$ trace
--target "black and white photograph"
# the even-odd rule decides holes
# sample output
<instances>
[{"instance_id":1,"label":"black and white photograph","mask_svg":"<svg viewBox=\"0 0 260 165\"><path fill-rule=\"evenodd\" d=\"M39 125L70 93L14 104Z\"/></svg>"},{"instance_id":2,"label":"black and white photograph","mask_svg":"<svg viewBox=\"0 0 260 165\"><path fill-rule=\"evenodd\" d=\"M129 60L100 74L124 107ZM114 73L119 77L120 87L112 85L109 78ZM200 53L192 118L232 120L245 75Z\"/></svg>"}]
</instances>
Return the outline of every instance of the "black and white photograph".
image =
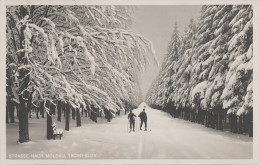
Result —
<instances>
[{"instance_id":1,"label":"black and white photograph","mask_svg":"<svg viewBox=\"0 0 260 165\"><path fill-rule=\"evenodd\" d=\"M1 1L1 46L3 54L1 58L1 103L5 109L1 113L1 164L174 164L259 164L259 110L260 97L259 64L255 61L259 52L259 1L213 1L209 3L197 1L182 2L178 1L120 1L73 1L55 2L48 1Z\"/></svg>"}]
</instances>

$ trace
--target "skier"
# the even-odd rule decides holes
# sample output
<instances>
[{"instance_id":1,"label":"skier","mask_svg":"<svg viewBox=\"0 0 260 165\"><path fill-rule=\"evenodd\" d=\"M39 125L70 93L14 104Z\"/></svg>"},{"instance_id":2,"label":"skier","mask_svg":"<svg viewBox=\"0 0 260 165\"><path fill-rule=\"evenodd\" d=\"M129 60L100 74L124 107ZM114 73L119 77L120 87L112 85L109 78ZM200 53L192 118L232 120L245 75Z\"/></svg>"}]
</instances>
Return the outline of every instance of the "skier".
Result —
<instances>
[{"instance_id":1,"label":"skier","mask_svg":"<svg viewBox=\"0 0 260 165\"><path fill-rule=\"evenodd\" d=\"M134 131L135 125L135 118L136 116L132 111L131 109L129 115L128 113L128 117L130 124L130 131L128 132L131 132L132 127L133 129L133 133L135 130Z\"/></svg>"},{"instance_id":2,"label":"skier","mask_svg":"<svg viewBox=\"0 0 260 165\"><path fill-rule=\"evenodd\" d=\"M142 130L142 126L144 122L145 126L145 131L147 131L147 115L145 111L145 105L144 108L142 112L140 113L138 117L140 117L141 121L140 126L140 130Z\"/></svg>"}]
</instances>

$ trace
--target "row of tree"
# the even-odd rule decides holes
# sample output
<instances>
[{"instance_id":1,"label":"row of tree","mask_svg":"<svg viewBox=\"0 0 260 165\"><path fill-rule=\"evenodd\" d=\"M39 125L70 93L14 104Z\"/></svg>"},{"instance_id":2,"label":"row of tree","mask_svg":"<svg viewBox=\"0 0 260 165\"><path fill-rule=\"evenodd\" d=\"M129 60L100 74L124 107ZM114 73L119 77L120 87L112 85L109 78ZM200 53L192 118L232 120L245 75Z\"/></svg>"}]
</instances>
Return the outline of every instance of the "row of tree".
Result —
<instances>
[{"instance_id":1,"label":"row of tree","mask_svg":"<svg viewBox=\"0 0 260 165\"><path fill-rule=\"evenodd\" d=\"M58 102L63 102L75 108L80 107L93 109L94 106L101 111L108 110L112 112L125 111L126 105L137 105L140 96L139 87L137 82L138 72L143 71L149 61L148 55L154 55L151 43L143 37L128 30L128 28L131 24L131 8L127 6L8 6L6 13L7 22L6 26L6 43L7 47L6 58L6 76L7 106L6 110L13 116L13 105L16 104L19 112L19 142L25 142L29 141L28 119L28 113L33 108L43 104L43 108L51 118L52 113L48 105L52 104L58 107Z\"/></svg>"},{"instance_id":2,"label":"row of tree","mask_svg":"<svg viewBox=\"0 0 260 165\"><path fill-rule=\"evenodd\" d=\"M43 118L47 118L47 139L52 139L53 137L53 131L52 126L55 121L61 122L63 119L65 123L65 130L68 131L70 130L70 126L71 120L75 120L76 126L79 127L81 126L81 122L82 118L86 118L87 117L91 119L92 121L97 123L99 117L107 119L108 122L111 122L112 118L116 117L118 114L120 117L120 111L119 109L116 113L106 108L100 109L96 106L87 104L89 105L83 107L82 104L78 107L73 107L71 103L63 100L57 100L51 101L47 100L45 103L44 100L39 100L37 105L31 107L28 111L29 118L34 118L38 119ZM10 102L9 109L6 114L7 119L6 120L8 124L10 118L10 123L14 123L16 117L19 121L19 104L13 103L15 102ZM125 115L131 109L137 108L133 106L135 105L131 105L126 102L124 102ZM47 111L45 110L48 109Z\"/></svg>"},{"instance_id":3,"label":"row of tree","mask_svg":"<svg viewBox=\"0 0 260 165\"><path fill-rule=\"evenodd\" d=\"M168 52L163 62L159 75L147 94L147 101L152 107L164 109L176 117L180 117L195 122L201 123L213 128L219 129L223 129L223 125L228 119L231 132L248 133L252 137L253 123L253 11L251 5L210 5L201 7L201 14L198 21L198 26L192 18L190 23L182 36L178 31L177 23L175 25L171 40L168 47Z\"/></svg>"}]
</instances>

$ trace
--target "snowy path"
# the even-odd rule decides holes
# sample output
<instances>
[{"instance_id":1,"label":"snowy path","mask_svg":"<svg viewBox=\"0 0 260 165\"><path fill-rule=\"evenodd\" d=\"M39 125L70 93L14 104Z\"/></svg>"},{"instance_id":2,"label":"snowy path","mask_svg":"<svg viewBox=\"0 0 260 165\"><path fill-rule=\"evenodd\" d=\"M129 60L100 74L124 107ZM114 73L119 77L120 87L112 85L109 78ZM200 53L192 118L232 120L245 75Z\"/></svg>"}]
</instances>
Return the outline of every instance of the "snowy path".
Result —
<instances>
[{"instance_id":1,"label":"snowy path","mask_svg":"<svg viewBox=\"0 0 260 165\"><path fill-rule=\"evenodd\" d=\"M83 118L83 126L79 128L75 127L75 121L71 120L71 130L64 133L62 140L46 140L46 119L30 119L30 138L33 140L27 144L16 144L18 137L18 124L7 124L7 153L20 153L47 154L51 153L56 154L64 154L68 159L68 154L73 153L82 154L86 154L93 158L153 158L170 158L174 159L191 158L197 159L240 158L251 158L252 152L252 139L243 135L233 134L226 132L218 131L210 129L198 124L192 123L179 119L175 119L163 112L151 109L147 109L148 121L148 130L152 129L152 131L137 131L133 133L127 133L127 120L125 115L113 119L111 123L108 123L104 120L100 120L98 124L94 123L88 119ZM64 123L56 122L59 128L64 128ZM132 111L138 116L140 109Z\"/></svg>"}]
</instances>

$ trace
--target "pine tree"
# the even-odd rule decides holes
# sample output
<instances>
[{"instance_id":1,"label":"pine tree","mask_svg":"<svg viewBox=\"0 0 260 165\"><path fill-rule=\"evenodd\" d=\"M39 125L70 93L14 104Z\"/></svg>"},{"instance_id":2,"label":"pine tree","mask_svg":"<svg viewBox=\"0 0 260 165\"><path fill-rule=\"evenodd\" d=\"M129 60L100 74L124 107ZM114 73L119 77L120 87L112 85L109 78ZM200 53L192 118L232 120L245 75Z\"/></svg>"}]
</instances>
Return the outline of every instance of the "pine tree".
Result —
<instances>
[{"instance_id":1,"label":"pine tree","mask_svg":"<svg viewBox=\"0 0 260 165\"><path fill-rule=\"evenodd\" d=\"M147 98L150 104L158 104L159 99L162 107L167 107L167 104L173 104L174 109L184 111L185 115L192 120L190 114L196 113L198 122L217 129L222 129L222 124L224 116L227 111L231 116L232 121L231 130L236 132L237 128L237 116L248 114L250 117L252 110L252 78L252 51L253 53L252 39L253 35L252 30L252 6L246 5L213 5L209 6L203 6L201 10L201 15L199 19L198 28L192 25L192 21L182 37L181 44L178 53L182 55L176 60L168 61L167 66L171 66L172 72L163 67L158 78L150 89L149 94L153 95ZM162 79L169 83L169 88L162 84ZM248 124L250 121L246 121Z\"/></svg>"}]
</instances>

